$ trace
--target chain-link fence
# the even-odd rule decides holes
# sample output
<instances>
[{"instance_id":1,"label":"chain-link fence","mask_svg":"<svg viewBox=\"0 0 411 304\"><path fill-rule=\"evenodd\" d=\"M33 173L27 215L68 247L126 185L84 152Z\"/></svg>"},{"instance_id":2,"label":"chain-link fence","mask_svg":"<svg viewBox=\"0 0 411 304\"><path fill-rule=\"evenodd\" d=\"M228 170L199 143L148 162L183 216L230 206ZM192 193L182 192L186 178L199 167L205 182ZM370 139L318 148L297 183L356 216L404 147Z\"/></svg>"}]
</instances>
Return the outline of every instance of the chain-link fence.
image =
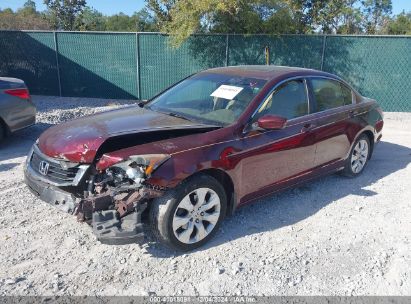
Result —
<instances>
[{"instance_id":1,"label":"chain-link fence","mask_svg":"<svg viewBox=\"0 0 411 304\"><path fill-rule=\"evenodd\" d=\"M202 69L220 66L248 64L266 64L267 59L270 64L306 67L327 71L339 75L350 83L364 95L377 99L385 111L411 111L411 37L387 36L283 35L278 36L262 35L194 35L179 48L170 47L167 36L157 33L58 32L0 31L0 75L24 79L33 94L94 97L127 99L131 98L146 99L179 80Z\"/></svg>"}]
</instances>

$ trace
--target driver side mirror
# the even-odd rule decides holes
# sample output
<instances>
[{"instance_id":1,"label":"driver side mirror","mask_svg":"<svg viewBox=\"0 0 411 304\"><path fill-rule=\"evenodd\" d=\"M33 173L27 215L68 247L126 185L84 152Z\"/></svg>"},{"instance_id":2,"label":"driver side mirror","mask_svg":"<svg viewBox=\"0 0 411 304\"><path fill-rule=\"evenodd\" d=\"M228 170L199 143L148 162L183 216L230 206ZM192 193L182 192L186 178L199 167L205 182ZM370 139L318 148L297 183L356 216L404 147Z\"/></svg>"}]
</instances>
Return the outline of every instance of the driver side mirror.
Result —
<instances>
[{"instance_id":1,"label":"driver side mirror","mask_svg":"<svg viewBox=\"0 0 411 304\"><path fill-rule=\"evenodd\" d=\"M257 126L262 129L269 130L277 130L282 129L284 128L287 121L287 119L283 117L275 115L267 114L258 119L257 122Z\"/></svg>"}]
</instances>

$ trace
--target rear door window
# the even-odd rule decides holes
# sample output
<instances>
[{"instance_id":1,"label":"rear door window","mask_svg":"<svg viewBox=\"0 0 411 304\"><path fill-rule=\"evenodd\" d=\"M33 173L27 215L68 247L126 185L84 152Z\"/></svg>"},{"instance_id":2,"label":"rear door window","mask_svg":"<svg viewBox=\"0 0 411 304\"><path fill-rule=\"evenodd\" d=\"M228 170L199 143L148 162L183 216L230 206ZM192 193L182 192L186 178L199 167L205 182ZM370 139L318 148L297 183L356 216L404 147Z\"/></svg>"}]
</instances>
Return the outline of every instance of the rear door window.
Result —
<instances>
[{"instance_id":1,"label":"rear door window","mask_svg":"<svg viewBox=\"0 0 411 304\"><path fill-rule=\"evenodd\" d=\"M313 78L311 81L313 92L316 102L316 112L322 111L339 107L352 104L352 91L346 86L340 82L334 80L317 78Z\"/></svg>"}]
</instances>

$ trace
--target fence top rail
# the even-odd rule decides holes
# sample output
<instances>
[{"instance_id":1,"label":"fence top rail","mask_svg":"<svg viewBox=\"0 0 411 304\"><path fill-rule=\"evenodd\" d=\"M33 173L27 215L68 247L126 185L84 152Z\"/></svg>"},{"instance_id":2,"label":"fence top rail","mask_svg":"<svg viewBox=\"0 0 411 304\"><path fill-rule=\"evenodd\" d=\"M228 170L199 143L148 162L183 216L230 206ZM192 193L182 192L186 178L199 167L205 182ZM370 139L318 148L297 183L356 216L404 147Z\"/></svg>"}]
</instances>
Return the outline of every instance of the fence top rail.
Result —
<instances>
[{"instance_id":1,"label":"fence top rail","mask_svg":"<svg viewBox=\"0 0 411 304\"><path fill-rule=\"evenodd\" d=\"M219 36L223 35L236 36L301 36L308 37L312 36L323 37L325 36L330 37L355 37L378 38L411 38L411 35L377 35L355 34L323 34L319 33L307 34L268 34L258 33L254 34L242 33L196 33L191 36ZM108 31L64 31L42 30L18 30L0 29L0 32L19 32L52 33L62 33L95 34L128 34L133 35L137 34L146 35L160 35L169 36L169 34L162 32L140 32Z\"/></svg>"}]
</instances>

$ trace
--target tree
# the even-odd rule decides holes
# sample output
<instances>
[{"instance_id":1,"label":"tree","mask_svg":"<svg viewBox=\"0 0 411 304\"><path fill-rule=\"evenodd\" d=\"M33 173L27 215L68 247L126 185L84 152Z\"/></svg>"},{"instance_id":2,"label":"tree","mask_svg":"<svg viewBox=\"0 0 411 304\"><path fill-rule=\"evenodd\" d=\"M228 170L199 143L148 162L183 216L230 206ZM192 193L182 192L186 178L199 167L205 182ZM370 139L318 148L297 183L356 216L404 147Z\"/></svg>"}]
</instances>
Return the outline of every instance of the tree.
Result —
<instances>
[{"instance_id":1,"label":"tree","mask_svg":"<svg viewBox=\"0 0 411 304\"><path fill-rule=\"evenodd\" d=\"M326 7L334 2L334 0L328 0L330 1L322 0L284 0L288 6L291 12L293 20L296 26L296 33L302 34L307 33L313 33L320 22L319 18L321 13Z\"/></svg>"},{"instance_id":2,"label":"tree","mask_svg":"<svg viewBox=\"0 0 411 304\"><path fill-rule=\"evenodd\" d=\"M22 8L19 9L15 12L9 8L2 11L0 9L0 29L17 30L46 30L51 28L50 25L41 13L37 12L35 4L33 1L27 1Z\"/></svg>"},{"instance_id":3,"label":"tree","mask_svg":"<svg viewBox=\"0 0 411 304\"><path fill-rule=\"evenodd\" d=\"M407 13L403 12L397 16L393 19L389 21L384 30L384 33L392 35L411 35L411 12Z\"/></svg>"},{"instance_id":4,"label":"tree","mask_svg":"<svg viewBox=\"0 0 411 304\"><path fill-rule=\"evenodd\" d=\"M207 32L226 33L241 33L248 34L273 32L278 33L289 32L289 27L294 27L289 10L284 4L284 0L255 0L251 1L245 0L181 0L177 1L155 0L149 0L146 5L154 15L160 29L172 35L172 44L177 45L186 40L191 34L198 32L209 33ZM284 23L280 24L282 20Z\"/></svg>"},{"instance_id":5,"label":"tree","mask_svg":"<svg viewBox=\"0 0 411 304\"><path fill-rule=\"evenodd\" d=\"M166 24L172 21L171 10L175 7L176 3L179 0L146 0L146 7L149 13L151 13L153 16L157 27L160 28L164 27Z\"/></svg>"},{"instance_id":6,"label":"tree","mask_svg":"<svg viewBox=\"0 0 411 304\"><path fill-rule=\"evenodd\" d=\"M336 31L337 34L359 34L363 33L363 16L356 0L348 0L348 5L343 10L341 16L340 25Z\"/></svg>"},{"instance_id":7,"label":"tree","mask_svg":"<svg viewBox=\"0 0 411 304\"><path fill-rule=\"evenodd\" d=\"M328 2L326 6L322 7L322 8L317 15L313 17L314 23L314 27L318 28L320 32L330 34L357 34L362 32L362 16L359 7L360 4L358 0L333 0Z\"/></svg>"},{"instance_id":8,"label":"tree","mask_svg":"<svg viewBox=\"0 0 411 304\"><path fill-rule=\"evenodd\" d=\"M106 30L111 31L133 31L134 29L134 25L131 17L123 13L119 13L111 16L106 17Z\"/></svg>"},{"instance_id":9,"label":"tree","mask_svg":"<svg viewBox=\"0 0 411 304\"><path fill-rule=\"evenodd\" d=\"M104 24L104 30L111 31L125 31L123 32L132 31L157 31L158 29L155 22L153 16L147 11L148 10L144 8L139 11L135 12L131 17L123 13L116 14L111 16L106 16L104 17L100 14L98 17L96 11L91 17L90 12L87 12L86 16L89 16L88 19L93 20L95 24L99 18Z\"/></svg>"},{"instance_id":10,"label":"tree","mask_svg":"<svg viewBox=\"0 0 411 304\"><path fill-rule=\"evenodd\" d=\"M154 16L152 16L146 8L144 8L139 11L135 12L132 17L132 22L134 23L136 32L137 31L144 32L148 32L159 31L159 29L156 23Z\"/></svg>"},{"instance_id":11,"label":"tree","mask_svg":"<svg viewBox=\"0 0 411 304\"><path fill-rule=\"evenodd\" d=\"M175 5L169 8L169 13L168 17L169 21L164 21L161 26L161 29L171 34L172 39L171 41L173 45L179 45L195 32L199 32L202 29L213 28L213 19L215 16L218 23L219 19L217 16L223 17L230 22L235 22L246 16L237 17L246 5L248 1L244 0L181 0L176 1ZM223 23L227 25L227 21Z\"/></svg>"},{"instance_id":12,"label":"tree","mask_svg":"<svg viewBox=\"0 0 411 304\"><path fill-rule=\"evenodd\" d=\"M15 15L12 9L8 8L7 8L3 10L0 10L0 28L3 29L9 30L14 29L18 29L16 20L15 19Z\"/></svg>"},{"instance_id":13,"label":"tree","mask_svg":"<svg viewBox=\"0 0 411 304\"><path fill-rule=\"evenodd\" d=\"M36 6L35 2L31 0L27 0L24 4L22 9L19 9L22 11L33 14L37 13Z\"/></svg>"},{"instance_id":14,"label":"tree","mask_svg":"<svg viewBox=\"0 0 411 304\"><path fill-rule=\"evenodd\" d=\"M369 34L374 34L378 33L389 20L389 16L392 12L392 0L363 0L362 2L364 14L365 26L366 32Z\"/></svg>"},{"instance_id":15,"label":"tree","mask_svg":"<svg viewBox=\"0 0 411 304\"><path fill-rule=\"evenodd\" d=\"M44 2L47 6L49 11L49 17L50 21L55 29L74 30L75 22L79 14L83 11L86 6L86 0L44 0Z\"/></svg>"},{"instance_id":16,"label":"tree","mask_svg":"<svg viewBox=\"0 0 411 304\"><path fill-rule=\"evenodd\" d=\"M76 30L85 31L104 31L106 28L106 21L102 13L99 12L93 8L89 7L85 7L83 11L78 15L75 21L75 25L74 26Z\"/></svg>"}]
</instances>

